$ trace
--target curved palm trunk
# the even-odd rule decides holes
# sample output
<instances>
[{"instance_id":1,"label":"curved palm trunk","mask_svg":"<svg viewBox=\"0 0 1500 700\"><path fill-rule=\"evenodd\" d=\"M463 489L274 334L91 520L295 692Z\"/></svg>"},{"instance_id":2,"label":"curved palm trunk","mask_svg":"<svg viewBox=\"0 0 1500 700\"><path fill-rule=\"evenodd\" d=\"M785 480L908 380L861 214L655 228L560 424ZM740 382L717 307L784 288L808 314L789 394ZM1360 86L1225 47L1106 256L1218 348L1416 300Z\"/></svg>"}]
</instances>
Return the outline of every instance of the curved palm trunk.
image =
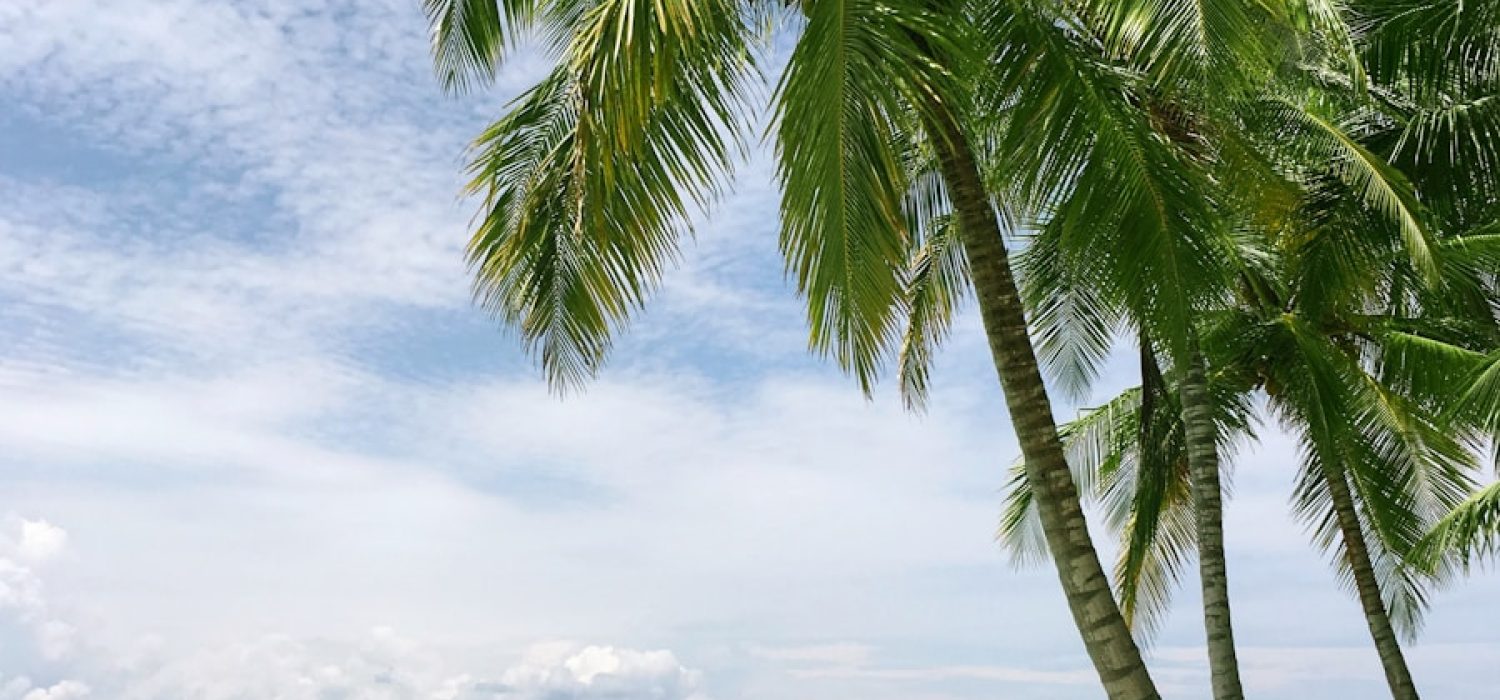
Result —
<instances>
[{"instance_id":1,"label":"curved palm trunk","mask_svg":"<svg viewBox=\"0 0 1500 700\"><path fill-rule=\"evenodd\" d=\"M1397 700L1418 700L1419 696L1382 598L1346 474L1338 465L1325 465L1325 473L1337 521L1365 617L1393 696Z\"/></svg>"},{"instance_id":2,"label":"curved palm trunk","mask_svg":"<svg viewBox=\"0 0 1500 700\"><path fill-rule=\"evenodd\" d=\"M1243 696L1232 629L1223 529L1222 498L1217 433L1206 375L1205 360L1199 349L1197 338L1190 335L1188 361L1181 388L1181 398L1199 554L1200 582L1213 696L1217 700L1241 700Z\"/></svg>"},{"instance_id":3,"label":"curved palm trunk","mask_svg":"<svg viewBox=\"0 0 1500 700\"><path fill-rule=\"evenodd\" d=\"M1046 389L1037 363L998 222L965 136L945 107L934 100L928 104L929 124L968 260L988 341L1023 455L1028 480L1034 492L1044 533L1071 611L1106 692L1112 700L1154 700L1160 697L1116 602L1089 535L1078 492L1065 459Z\"/></svg>"}]
</instances>

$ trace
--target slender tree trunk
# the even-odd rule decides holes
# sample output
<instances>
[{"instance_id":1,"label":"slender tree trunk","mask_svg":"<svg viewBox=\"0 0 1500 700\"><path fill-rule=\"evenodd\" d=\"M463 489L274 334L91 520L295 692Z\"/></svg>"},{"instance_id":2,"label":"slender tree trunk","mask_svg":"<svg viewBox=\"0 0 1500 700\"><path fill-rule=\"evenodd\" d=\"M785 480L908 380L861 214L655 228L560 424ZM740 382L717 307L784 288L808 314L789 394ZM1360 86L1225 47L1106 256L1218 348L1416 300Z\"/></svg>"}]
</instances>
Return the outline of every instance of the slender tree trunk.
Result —
<instances>
[{"instance_id":1,"label":"slender tree trunk","mask_svg":"<svg viewBox=\"0 0 1500 700\"><path fill-rule=\"evenodd\" d=\"M1107 694L1113 700L1154 700L1160 697L1114 598L1092 542L1078 494L1059 439L1050 403L1033 349L999 225L965 135L945 106L934 100L928 103L928 117L942 172L956 214L990 348L1024 458L1027 477L1034 492L1046 540L1075 622Z\"/></svg>"},{"instance_id":2,"label":"slender tree trunk","mask_svg":"<svg viewBox=\"0 0 1500 700\"><path fill-rule=\"evenodd\" d=\"M1195 336L1189 335L1187 360L1181 388L1181 400L1199 554L1200 583L1213 697L1217 700L1242 700L1243 696L1232 628L1223 529L1222 492L1216 423L1206 375L1206 363Z\"/></svg>"},{"instance_id":3,"label":"slender tree trunk","mask_svg":"<svg viewBox=\"0 0 1500 700\"><path fill-rule=\"evenodd\" d=\"M1418 700L1419 696L1383 600L1358 516L1347 476L1341 465L1324 465L1325 474L1339 527L1361 604L1393 697L1397 700Z\"/></svg>"}]
</instances>

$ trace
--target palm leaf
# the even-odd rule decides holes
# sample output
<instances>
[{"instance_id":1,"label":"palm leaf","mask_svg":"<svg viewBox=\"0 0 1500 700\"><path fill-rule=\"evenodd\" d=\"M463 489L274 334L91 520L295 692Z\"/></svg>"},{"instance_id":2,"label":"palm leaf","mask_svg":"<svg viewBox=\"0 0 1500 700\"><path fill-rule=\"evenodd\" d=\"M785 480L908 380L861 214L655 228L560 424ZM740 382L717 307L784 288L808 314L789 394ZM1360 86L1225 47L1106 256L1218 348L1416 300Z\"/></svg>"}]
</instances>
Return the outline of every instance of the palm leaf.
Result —
<instances>
[{"instance_id":1,"label":"palm leaf","mask_svg":"<svg viewBox=\"0 0 1500 700\"><path fill-rule=\"evenodd\" d=\"M676 261L680 237L689 231L690 216L716 199L720 180L738 153L734 138L743 131L744 77L754 69L747 46L749 32L732 2L658 2L654 0L613 0L592 5L574 20L562 60L550 76L516 100L505 115L483 133L475 143L470 190L483 195L485 204L469 251L479 302L518 331L529 351L538 356L552 386L562 389L593 377L607 355L614 334L653 291L665 269Z\"/></svg>"},{"instance_id":2,"label":"palm leaf","mask_svg":"<svg viewBox=\"0 0 1500 700\"><path fill-rule=\"evenodd\" d=\"M1415 193L1405 176L1358 141L1342 123L1313 104L1280 99L1272 102L1272 107L1303 146L1307 148L1312 159L1327 162L1332 172L1360 201L1392 222L1399 233L1413 267L1429 280L1435 280L1439 271L1431 237L1423 222L1424 213Z\"/></svg>"},{"instance_id":3,"label":"palm leaf","mask_svg":"<svg viewBox=\"0 0 1500 700\"><path fill-rule=\"evenodd\" d=\"M804 4L805 22L775 96L778 172L782 187L781 246L798 291L806 297L812 348L831 355L869 391L896 342L897 319L903 302L906 261L912 235L902 206L910 185L902 160L905 137L902 121L917 95L934 91L940 71L930 58L931 43L941 43L938 21L918 2L876 2L872 0L835 0Z\"/></svg>"},{"instance_id":4,"label":"palm leaf","mask_svg":"<svg viewBox=\"0 0 1500 700\"><path fill-rule=\"evenodd\" d=\"M1450 557L1467 570L1475 559L1500 553L1500 483L1496 483L1476 492L1437 523L1421 544L1420 557L1429 562L1436 562L1439 558Z\"/></svg>"}]
</instances>

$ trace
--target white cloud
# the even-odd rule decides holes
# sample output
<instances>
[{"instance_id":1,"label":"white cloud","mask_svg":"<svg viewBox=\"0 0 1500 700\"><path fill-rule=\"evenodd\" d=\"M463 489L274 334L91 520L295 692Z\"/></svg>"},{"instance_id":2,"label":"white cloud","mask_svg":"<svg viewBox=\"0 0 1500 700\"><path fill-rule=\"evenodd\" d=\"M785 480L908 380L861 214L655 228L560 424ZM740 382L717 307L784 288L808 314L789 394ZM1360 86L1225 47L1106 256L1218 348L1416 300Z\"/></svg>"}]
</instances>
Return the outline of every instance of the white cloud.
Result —
<instances>
[{"instance_id":1,"label":"white cloud","mask_svg":"<svg viewBox=\"0 0 1500 700\"><path fill-rule=\"evenodd\" d=\"M34 687L30 679L23 677L17 677L0 686L0 700L80 700L91 696L91 689L86 685L78 681L66 680L44 687Z\"/></svg>"},{"instance_id":2,"label":"white cloud","mask_svg":"<svg viewBox=\"0 0 1500 700\"><path fill-rule=\"evenodd\" d=\"M701 674L684 666L672 652L562 643L536 644L509 668L458 670L440 654L387 627L376 627L354 643L270 635L181 654L170 653L159 639L141 639L120 650L93 639L78 651L75 637L83 633L71 623L55 618L40 574L11 560L0 558L0 672L28 671L26 659L63 663L54 667L79 677L42 686L25 675L16 675L0 685L0 700L80 700L99 687L103 695L128 700L555 700L708 700L701 690ZM11 639L5 629L15 626L31 634Z\"/></svg>"},{"instance_id":3,"label":"white cloud","mask_svg":"<svg viewBox=\"0 0 1500 700\"><path fill-rule=\"evenodd\" d=\"M700 673L684 668L672 652L663 650L644 651L598 646L579 647L572 644L547 644L534 647L519 666L506 671L494 689L499 697L508 700L581 700L613 698L676 700L708 700L700 688Z\"/></svg>"},{"instance_id":4,"label":"white cloud","mask_svg":"<svg viewBox=\"0 0 1500 700\"><path fill-rule=\"evenodd\" d=\"M20 538L15 551L20 558L33 562L43 562L58 556L66 548L68 536L66 531L44 520L22 520L20 524Z\"/></svg>"},{"instance_id":5,"label":"white cloud","mask_svg":"<svg viewBox=\"0 0 1500 700\"><path fill-rule=\"evenodd\" d=\"M14 611L28 615L45 607L41 592L41 581L30 569L8 559L0 558L0 610Z\"/></svg>"},{"instance_id":6,"label":"white cloud","mask_svg":"<svg viewBox=\"0 0 1500 700\"><path fill-rule=\"evenodd\" d=\"M91 692L89 686L76 681L63 681L46 688L37 688L30 691L21 700L76 700L90 696Z\"/></svg>"},{"instance_id":7,"label":"white cloud","mask_svg":"<svg viewBox=\"0 0 1500 700\"><path fill-rule=\"evenodd\" d=\"M112 692L122 700L445 700L708 700L701 690L701 673L684 667L669 650L642 651L612 647L568 645L561 655L557 644L540 645L512 667L489 674L482 670L454 673L440 655L385 628L376 628L357 644L310 641L279 635L130 667L129 673L100 680L114 685ZM72 695L47 695L44 699L76 697ZM75 690L72 685L53 693Z\"/></svg>"}]
</instances>

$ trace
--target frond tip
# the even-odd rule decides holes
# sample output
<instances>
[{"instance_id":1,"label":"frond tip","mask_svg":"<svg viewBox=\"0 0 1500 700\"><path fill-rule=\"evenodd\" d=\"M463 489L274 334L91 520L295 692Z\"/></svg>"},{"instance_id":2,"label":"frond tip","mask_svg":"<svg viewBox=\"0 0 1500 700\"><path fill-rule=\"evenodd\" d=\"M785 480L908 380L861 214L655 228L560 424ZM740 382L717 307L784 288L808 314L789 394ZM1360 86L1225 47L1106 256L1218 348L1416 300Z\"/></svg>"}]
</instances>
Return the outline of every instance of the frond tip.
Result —
<instances>
[{"instance_id":1,"label":"frond tip","mask_svg":"<svg viewBox=\"0 0 1500 700\"><path fill-rule=\"evenodd\" d=\"M518 23L529 18L536 3L532 0L423 0L423 6L430 25L434 66L445 88L460 92L476 82L487 82L493 79Z\"/></svg>"},{"instance_id":2,"label":"frond tip","mask_svg":"<svg viewBox=\"0 0 1500 700\"><path fill-rule=\"evenodd\" d=\"M1475 493L1436 524L1418 548L1419 557L1434 568L1438 559L1453 558L1464 568L1468 568L1474 559L1500 553L1500 482Z\"/></svg>"}]
</instances>

